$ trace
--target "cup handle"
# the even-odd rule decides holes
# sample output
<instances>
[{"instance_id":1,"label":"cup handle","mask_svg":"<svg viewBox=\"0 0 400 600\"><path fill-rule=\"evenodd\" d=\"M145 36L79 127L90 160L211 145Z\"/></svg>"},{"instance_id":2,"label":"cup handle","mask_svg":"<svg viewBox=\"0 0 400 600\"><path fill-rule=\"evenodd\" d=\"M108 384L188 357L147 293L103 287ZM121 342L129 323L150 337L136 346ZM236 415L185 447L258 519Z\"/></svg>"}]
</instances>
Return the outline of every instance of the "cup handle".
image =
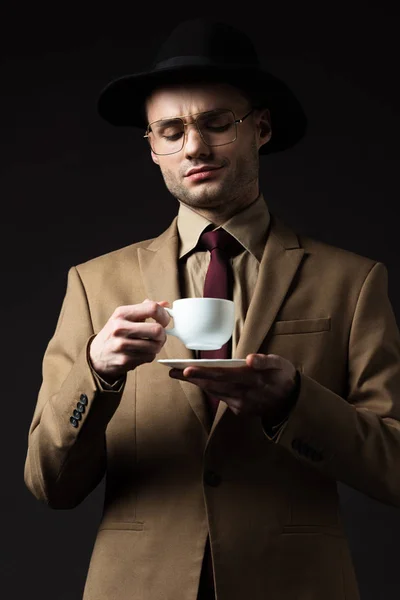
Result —
<instances>
[{"instance_id":1,"label":"cup handle","mask_svg":"<svg viewBox=\"0 0 400 600\"><path fill-rule=\"evenodd\" d=\"M171 335L177 337L179 337L176 332L175 328L172 328L168 329L164 328L167 335ZM174 317L172 309L166 308L168 307L163 307L168 313L171 317Z\"/></svg>"}]
</instances>

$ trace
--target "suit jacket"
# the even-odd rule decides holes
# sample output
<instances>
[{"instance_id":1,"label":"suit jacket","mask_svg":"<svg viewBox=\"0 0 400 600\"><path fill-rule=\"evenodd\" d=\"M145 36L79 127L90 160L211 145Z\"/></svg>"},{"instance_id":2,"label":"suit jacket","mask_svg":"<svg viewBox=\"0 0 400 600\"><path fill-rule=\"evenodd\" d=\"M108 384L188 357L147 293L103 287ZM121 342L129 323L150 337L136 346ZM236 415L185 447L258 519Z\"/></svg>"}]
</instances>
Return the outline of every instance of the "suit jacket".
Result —
<instances>
[{"instance_id":1,"label":"suit jacket","mask_svg":"<svg viewBox=\"0 0 400 600\"><path fill-rule=\"evenodd\" d=\"M159 237L133 244L70 268L67 288L56 329L43 358L43 378L31 427L25 470L25 482L35 496L55 508L75 508L106 477L104 508L91 559L83 600L196 600L206 538L210 534L217 600L266 600L355 600L359 598L353 565L340 516L336 479L388 504L400 506L400 352L399 333L387 293L387 269L380 263L296 234L273 216L253 298L233 358L244 358L254 352L279 354L293 362L302 375L300 397L278 439L270 440L259 417L238 417L222 401L210 428L203 394L197 386L169 378L168 369L155 360L129 371L121 391L104 391L89 366L88 346L118 306L140 303L146 298L173 301L180 297L177 263L178 241L176 218ZM192 358L195 354L170 335L157 358ZM79 402L84 411L75 428L69 420Z\"/></svg>"}]
</instances>

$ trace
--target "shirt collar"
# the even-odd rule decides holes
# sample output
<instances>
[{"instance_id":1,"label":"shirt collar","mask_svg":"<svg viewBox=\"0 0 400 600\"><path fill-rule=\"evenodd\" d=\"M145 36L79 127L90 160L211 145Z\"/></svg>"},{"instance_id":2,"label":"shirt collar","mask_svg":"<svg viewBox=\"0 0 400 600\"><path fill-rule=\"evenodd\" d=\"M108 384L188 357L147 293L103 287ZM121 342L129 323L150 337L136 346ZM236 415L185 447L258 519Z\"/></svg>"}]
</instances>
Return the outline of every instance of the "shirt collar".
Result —
<instances>
[{"instance_id":1,"label":"shirt collar","mask_svg":"<svg viewBox=\"0 0 400 600\"><path fill-rule=\"evenodd\" d=\"M227 231L234 237L260 262L263 254L268 232L270 221L270 215L262 193L261 192L254 202L232 217L224 223L221 227ZM202 216L186 205L180 202L180 205L177 218L177 225L180 241L179 259L181 259L195 248L202 233L211 223L209 220Z\"/></svg>"}]
</instances>

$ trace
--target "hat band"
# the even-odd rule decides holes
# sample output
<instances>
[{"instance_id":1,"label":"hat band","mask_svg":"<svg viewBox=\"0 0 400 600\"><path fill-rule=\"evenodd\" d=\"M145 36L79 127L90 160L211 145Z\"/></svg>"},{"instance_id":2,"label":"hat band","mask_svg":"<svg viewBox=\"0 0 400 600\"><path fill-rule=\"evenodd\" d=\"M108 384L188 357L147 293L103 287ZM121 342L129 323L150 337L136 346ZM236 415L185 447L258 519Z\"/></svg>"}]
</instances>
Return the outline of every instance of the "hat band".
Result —
<instances>
[{"instance_id":1,"label":"hat band","mask_svg":"<svg viewBox=\"0 0 400 600\"><path fill-rule=\"evenodd\" d=\"M216 60L208 57L193 55L195 56L179 56L170 58L156 63L153 70L163 70L169 68L188 66L212 66L220 68L228 68L232 67L241 68L253 68L259 66L256 64L233 64L235 63L228 64L223 62L224 59L221 56L221 62L216 62Z\"/></svg>"}]
</instances>

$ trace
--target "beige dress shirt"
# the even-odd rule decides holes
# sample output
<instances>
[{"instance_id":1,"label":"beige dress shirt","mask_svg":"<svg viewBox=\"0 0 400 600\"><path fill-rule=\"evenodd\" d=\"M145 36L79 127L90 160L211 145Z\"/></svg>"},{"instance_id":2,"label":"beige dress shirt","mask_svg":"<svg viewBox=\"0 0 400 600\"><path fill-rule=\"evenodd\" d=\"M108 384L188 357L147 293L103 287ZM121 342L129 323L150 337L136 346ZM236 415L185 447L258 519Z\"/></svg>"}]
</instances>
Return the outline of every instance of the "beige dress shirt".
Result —
<instances>
[{"instance_id":1,"label":"beige dress shirt","mask_svg":"<svg viewBox=\"0 0 400 600\"><path fill-rule=\"evenodd\" d=\"M222 227L240 242L243 247L243 251L231 259L233 274L233 299L235 306L235 324L232 339L232 354L238 343L253 291L256 284L260 264L269 230L270 216L262 194L261 193L253 203L224 223ZM180 242L179 259L180 288L182 297L202 297L205 279L209 264L211 255L208 250L194 250L202 233L210 223L207 219L181 203L178 214L177 223Z\"/></svg>"}]
</instances>

